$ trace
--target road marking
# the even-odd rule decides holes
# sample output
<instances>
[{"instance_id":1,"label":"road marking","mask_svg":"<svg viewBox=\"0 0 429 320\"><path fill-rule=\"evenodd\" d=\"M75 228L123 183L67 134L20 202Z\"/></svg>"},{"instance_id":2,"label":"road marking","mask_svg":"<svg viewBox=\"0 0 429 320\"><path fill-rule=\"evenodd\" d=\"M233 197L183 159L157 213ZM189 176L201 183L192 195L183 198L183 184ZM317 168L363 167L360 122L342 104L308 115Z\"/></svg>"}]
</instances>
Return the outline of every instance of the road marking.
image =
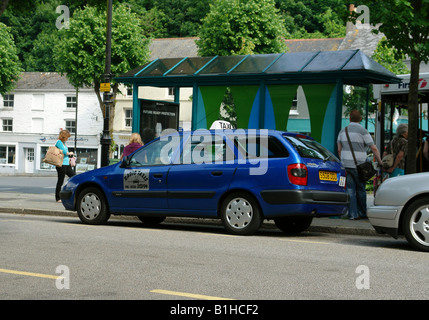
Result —
<instances>
[{"instance_id":1,"label":"road marking","mask_svg":"<svg viewBox=\"0 0 429 320\"><path fill-rule=\"evenodd\" d=\"M282 241L295 242L305 243L320 244L329 244L331 243L323 242L316 241L302 240L298 240L282 239L278 239Z\"/></svg>"},{"instance_id":2,"label":"road marking","mask_svg":"<svg viewBox=\"0 0 429 320\"><path fill-rule=\"evenodd\" d=\"M159 289L149 291L152 293L157 293L169 295L179 296L193 298L197 299L210 300L234 300L236 299L223 298L219 297L211 296L196 294L181 292L172 291Z\"/></svg>"},{"instance_id":3,"label":"road marking","mask_svg":"<svg viewBox=\"0 0 429 320\"><path fill-rule=\"evenodd\" d=\"M1 269L0 267L0 272L3 273L15 274L20 275L36 277L43 278L47 278L56 280L62 278L61 276L57 276L44 274L28 272L13 270L5 269Z\"/></svg>"}]
</instances>

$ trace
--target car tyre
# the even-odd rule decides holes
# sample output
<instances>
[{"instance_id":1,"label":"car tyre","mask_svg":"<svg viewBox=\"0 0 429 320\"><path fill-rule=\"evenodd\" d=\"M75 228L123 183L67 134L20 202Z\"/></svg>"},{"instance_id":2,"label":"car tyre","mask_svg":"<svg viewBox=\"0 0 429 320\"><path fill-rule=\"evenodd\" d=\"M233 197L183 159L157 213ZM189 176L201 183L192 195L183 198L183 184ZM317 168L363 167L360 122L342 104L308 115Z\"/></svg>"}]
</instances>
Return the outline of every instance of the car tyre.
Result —
<instances>
[{"instance_id":1,"label":"car tyre","mask_svg":"<svg viewBox=\"0 0 429 320\"><path fill-rule=\"evenodd\" d=\"M77 212L79 217L81 221L87 224L95 225L104 224L109 220L110 214L108 210L107 203L103 193L97 188L93 187L90 187L83 190L79 195L77 201Z\"/></svg>"},{"instance_id":2,"label":"car tyre","mask_svg":"<svg viewBox=\"0 0 429 320\"><path fill-rule=\"evenodd\" d=\"M312 222L313 218L314 217L283 217L279 218L275 218L274 221L276 226L281 230L286 233L291 234L300 233L308 229Z\"/></svg>"},{"instance_id":3,"label":"car tyre","mask_svg":"<svg viewBox=\"0 0 429 320\"><path fill-rule=\"evenodd\" d=\"M154 217L138 216L138 219L142 222L143 222L145 226L155 226L163 222L166 218L167 217Z\"/></svg>"},{"instance_id":4,"label":"car tyre","mask_svg":"<svg viewBox=\"0 0 429 320\"><path fill-rule=\"evenodd\" d=\"M232 194L226 197L221 206L220 215L222 222L226 230L230 233L238 235L250 235L256 232L260 227L263 221L263 217L257 201L250 195L246 193L242 192Z\"/></svg>"},{"instance_id":5,"label":"car tyre","mask_svg":"<svg viewBox=\"0 0 429 320\"><path fill-rule=\"evenodd\" d=\"M406 209L404 217L402 223L402 229L404 233L406 239L411 246L415 249L422 251L429 252L429 201L426 199L419 199L414 202Z\"/></svg>"}]
</instances>

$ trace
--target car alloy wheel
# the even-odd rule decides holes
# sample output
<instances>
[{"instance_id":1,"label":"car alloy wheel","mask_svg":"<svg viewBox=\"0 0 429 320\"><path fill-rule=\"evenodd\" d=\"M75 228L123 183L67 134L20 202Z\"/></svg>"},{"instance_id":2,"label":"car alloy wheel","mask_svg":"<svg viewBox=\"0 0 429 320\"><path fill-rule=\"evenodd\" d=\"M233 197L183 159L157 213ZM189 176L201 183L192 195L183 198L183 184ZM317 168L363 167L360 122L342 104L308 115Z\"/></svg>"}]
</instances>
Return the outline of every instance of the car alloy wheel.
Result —
<instances>
[{"instance_id":1,"label":"car alloy wheel","mask_svg":"<svg viewBox=\"0 0 429 320\"><path fill-rule=\"evenodd\" d=\"M426 199L419 199L413 203L407 209L403 221L403 228L404 234L407 240L411 246L418 250L425 251L429 252L429 201Z\"/></svg>"},{"instance_id":2,"label":"car alloy wheel","mask_svg":"<svg viewBox=\"0 0 429 320\"><path fill-rule=\"evenodd\" d=\"M226 198L223 202L221 209L221 218L224 226L230 233L242 235L247 235L252 234L258 230L263 220L257 201L251 196L245 193L234 193Z\"/></svg>"},{"instance_id":3,"label":"car alloy wheel","mask_svg":"<svg viewBox=\"0 0 429 320\"><path fill-rule=\"evenodd\" d=\"M77 202L77 209L78 215L81 221L88 224L101 224L105 223L109 219L110 215L107 210L107 203L104 196L100 190L96 188L91 187L86 189L85 189L79 194Z\"/></svg>"}]
</instances>

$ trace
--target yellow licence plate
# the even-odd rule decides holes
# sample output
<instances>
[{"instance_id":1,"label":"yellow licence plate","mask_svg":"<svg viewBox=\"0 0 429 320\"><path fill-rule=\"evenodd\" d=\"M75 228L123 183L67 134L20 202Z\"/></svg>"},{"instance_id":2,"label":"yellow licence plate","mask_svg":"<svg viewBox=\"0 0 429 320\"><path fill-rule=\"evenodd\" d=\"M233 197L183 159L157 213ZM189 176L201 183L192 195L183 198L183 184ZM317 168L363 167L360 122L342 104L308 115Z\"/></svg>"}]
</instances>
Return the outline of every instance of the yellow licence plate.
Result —
<instances>
[{"instance_id":1,"label":"yellow licence plate","mask_svg":"<svg viewBox=\"0 0 429 320\"><path fill-rule=\"evenodd\" d=\"M331 181L337 181L337 176L336 172L324 171L319 171L319 178L320 180Z\"/></svg>"}]
</instances>

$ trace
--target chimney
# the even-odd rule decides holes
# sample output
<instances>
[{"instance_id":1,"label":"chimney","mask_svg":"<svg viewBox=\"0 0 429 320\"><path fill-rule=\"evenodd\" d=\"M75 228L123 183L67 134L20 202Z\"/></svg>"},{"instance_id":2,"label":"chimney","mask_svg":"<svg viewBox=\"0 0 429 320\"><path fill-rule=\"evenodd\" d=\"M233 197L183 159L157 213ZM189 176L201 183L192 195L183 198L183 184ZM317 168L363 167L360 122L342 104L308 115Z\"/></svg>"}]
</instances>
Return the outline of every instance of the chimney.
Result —
<instances>
[{"instance_id":1,"label":"chimney","mask_svg":"<svg viewBox=\"0 0 429 320\"><path fill-rule=\"evenodd\" d=\"M346 24L346 35L349 32L354 30L355 29L355 25L350 21L347 21ZM350 4L349 7L349 11L351 17L352 14L356 9L354 4Z\"/></svg>"}]
</instances>

